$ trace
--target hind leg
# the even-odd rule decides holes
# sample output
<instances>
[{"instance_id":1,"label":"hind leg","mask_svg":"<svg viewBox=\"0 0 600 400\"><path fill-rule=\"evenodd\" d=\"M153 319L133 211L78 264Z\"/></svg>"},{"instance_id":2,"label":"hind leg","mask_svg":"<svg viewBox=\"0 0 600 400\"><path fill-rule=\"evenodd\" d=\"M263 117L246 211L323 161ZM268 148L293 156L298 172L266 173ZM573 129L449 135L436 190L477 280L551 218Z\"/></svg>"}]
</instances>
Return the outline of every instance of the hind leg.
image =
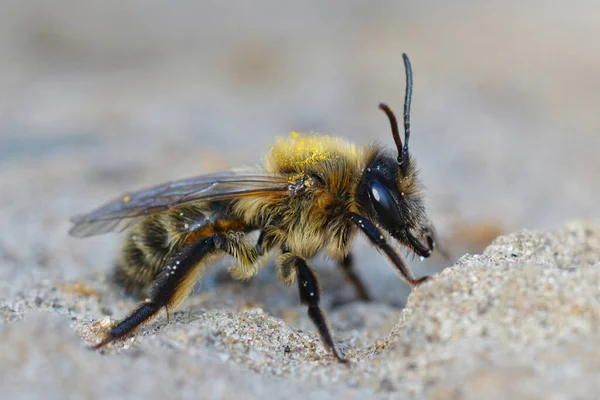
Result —
<instances>
[{"instance_id":1,"label":"hind leg","mask_svg":"<svg viewBox=\"0 0 600 400\"><path fill-rule=\"evenodd\" d=\"M216 207L211 207L192 205L179 206L177 211L152 215L141 221L133 227L125 239L112 280L131 294L145 294L162 271L169 260L186 247L199 240L210 236L215 233L228 231L225 229L219 229L219 224L225 215Z\"/></svg>"},{"instance_id":2,"label":"hind leg","mask_svg":"<svg viewBox=\"0 0 600 400\"><path fill-rule=\"evenodd\" d=\"M150 290L150 297L129 315L110 330L105 338L93 348L97 349L115 340L126 336L151 319L164 307L168 313L170 309L176 309L188 296L199 278L205 263L204 257L220 252L230 254L238 259L243 263L250 263L256 261L256 254L251 251L255 248L249 246L242 240L243 234L231 234L218 233L196 241L174 255L158 275Z\"/></svg>"},{"instance_id":3,"label":"hind leg","mask_svg":"<svg viewBox=\"0 0 600 400\"><path fill-rule=\"evenodd\" d=\"M215 237L213 236L201 240L189 246L174 257L158 276L150 291L150 297L128 316L111 329L103 340L93 348L97 349L115 340L121 338L134 331L141 325L156 315L162 307L170 307L179 303L189 294L201 271L201 260L216 249Z\"/></svg>"}]
</instances>

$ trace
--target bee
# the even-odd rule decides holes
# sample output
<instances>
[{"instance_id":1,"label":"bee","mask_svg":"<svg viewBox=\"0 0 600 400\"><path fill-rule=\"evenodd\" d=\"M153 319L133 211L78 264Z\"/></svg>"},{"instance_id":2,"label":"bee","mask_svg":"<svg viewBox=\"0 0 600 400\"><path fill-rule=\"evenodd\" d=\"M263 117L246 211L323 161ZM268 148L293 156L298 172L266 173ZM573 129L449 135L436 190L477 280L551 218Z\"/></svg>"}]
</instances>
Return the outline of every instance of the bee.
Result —
<instances>
[{"instance_id":1,"label":"bee","mask_svg":"<svg viewBox=\"0 0 600 400\"><path fill-rule=\"evenodd\" d=\"M404 143L400 137L397 120L391 109L383 103L378 106L388 117L397 151L392 152L377 144L359 147L340 138L314 134L302 135L292 132L289 138L277 140L264 159L261 168L211 174L167 183L126 194L87 214L72 217L71 236L84 237L129 228L115 274L121 284L130 290L148 290L149 297L126 317L111 328L95 348L100 348L131 333L165 309L169 318L169 311L178 307L190 293L206 267L216 257L230 255L236 263L231 272L234 279L248 279L255 275L269 257L274 256L277 276L289 287L296 280L301 302L307 306L309 316L317 328L324 346L341 362L348 362L335 344L326 316L320 305L320 289L317 272L306 262L320 252L337 261L362 300L369 298L367 289L353 269L351 245L358 232L362 232L389 260L406 282L413 287L427 280L428 276L415 278L409 267L389 242L391 238L421 257L429 257L436 244L435 231L426 213L421 185L414 160L409 151L412 72L409 57L403 54L406 78L404 113Z\"/></svg>"}]
</instances>

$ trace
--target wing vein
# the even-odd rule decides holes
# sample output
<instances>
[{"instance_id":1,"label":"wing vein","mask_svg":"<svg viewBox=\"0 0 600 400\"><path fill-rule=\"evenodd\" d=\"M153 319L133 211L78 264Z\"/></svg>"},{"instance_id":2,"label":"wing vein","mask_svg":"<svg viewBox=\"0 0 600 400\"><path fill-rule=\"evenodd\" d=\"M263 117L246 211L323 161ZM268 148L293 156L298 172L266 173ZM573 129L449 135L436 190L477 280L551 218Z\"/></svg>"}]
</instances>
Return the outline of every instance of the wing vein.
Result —
<instances>
[{"instance_id":1,"label":"wing vein","mask_svg":"<svg viewBox=\"0 0 600 400\"><path fill-rule=\"evenodd\" d=\"M283 176L255 173L226 172L206 175L174 181L133 192L117 198L86 214L78 215L71 218L73 226L69 232L72 236L83 237L114 231L121 231L131 226L144 217L184 204L197 201L219 201L257 195L274 194L289 194L288 181Z\"/></svg>"}]
</instances>

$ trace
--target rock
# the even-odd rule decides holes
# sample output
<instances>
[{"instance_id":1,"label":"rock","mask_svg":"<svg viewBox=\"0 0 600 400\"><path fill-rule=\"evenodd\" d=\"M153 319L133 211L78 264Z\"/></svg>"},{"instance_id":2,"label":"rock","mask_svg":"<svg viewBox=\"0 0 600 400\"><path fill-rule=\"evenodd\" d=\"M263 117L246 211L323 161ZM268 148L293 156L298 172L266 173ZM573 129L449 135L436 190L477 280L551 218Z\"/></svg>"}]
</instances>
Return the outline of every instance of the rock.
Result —
<instances>
[{"instance_id":1,"label":"rock","mask_svg":"<svg viewBox=\"0 0 600 400\"><path fill-rule=\"evenodd\" d=\"M594 378L600 371L600 338L598 334L600 323L600 238L598 228L584 224L570 223L557 233L546 233L525 230L496 239L482 255L465 256L430 283L414 291L400 321L389 338L391 347L388 366L392 380L413 382L429 398L592 398L600 389L598 381Z\"/></svg>"},{"instance_id":2,"label":"rock","mask_svg":"<svg viewBox=\"0 0 600 400\"><path fill-rule=\"evenodd\" d=\"M101 307L108 307L121 316L136 303L93 284L94 290L76 291L50 288L82 288L82 284L49 283L2 304L4 324L0 330L0 398L41 398L49 399L82 398L295 398L301 392L303 398L422 398L449 399L594 398L600 387L596 378L600 372L600 263L600 229L586 223L569 223L555 233L525 230L497 238L481 255L467 255L425 284L413 290L403 311L380 304L350 303L328 312L340 347L353 362L349 367L338 364L325 352L300 306L289 324L254 306L247 308L218 301L241 289L234 283L191 297L181 310L174 313L169 325L162 316L138 332L137 336L107 347L103 354L89 350L85 344L94 343L113 317L102 317ZM250 284L243 291L256 290Z\"/></svg>"}]
</instances>

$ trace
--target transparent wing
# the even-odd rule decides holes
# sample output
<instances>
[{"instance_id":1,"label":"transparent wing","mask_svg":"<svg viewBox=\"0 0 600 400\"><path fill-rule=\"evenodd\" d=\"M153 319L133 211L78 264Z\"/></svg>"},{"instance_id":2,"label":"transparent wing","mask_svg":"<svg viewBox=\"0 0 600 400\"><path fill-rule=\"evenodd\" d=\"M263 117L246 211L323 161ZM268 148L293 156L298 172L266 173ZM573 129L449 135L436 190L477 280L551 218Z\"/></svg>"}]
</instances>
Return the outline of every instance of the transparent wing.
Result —
<instances>
[{"instance_id":1,"label":"transparent wing","mask_svg":"<svg viewBox=\"0 0 600 400\"><path fill-rule=\"evenodd\" d=\"M170 182L124 195L108 203L89 213L72 217L71 222L75 225L70 229L69 234L76 237L85 237L113 231L121 231L134 224L144 217L154 213L160 212L181 204L197 201L215 201L260 194L288 193L288 182L284 177L258 173L247 173L225 172L224 173L210 174L182 180Z\"/></svg>"}]
</instances>

